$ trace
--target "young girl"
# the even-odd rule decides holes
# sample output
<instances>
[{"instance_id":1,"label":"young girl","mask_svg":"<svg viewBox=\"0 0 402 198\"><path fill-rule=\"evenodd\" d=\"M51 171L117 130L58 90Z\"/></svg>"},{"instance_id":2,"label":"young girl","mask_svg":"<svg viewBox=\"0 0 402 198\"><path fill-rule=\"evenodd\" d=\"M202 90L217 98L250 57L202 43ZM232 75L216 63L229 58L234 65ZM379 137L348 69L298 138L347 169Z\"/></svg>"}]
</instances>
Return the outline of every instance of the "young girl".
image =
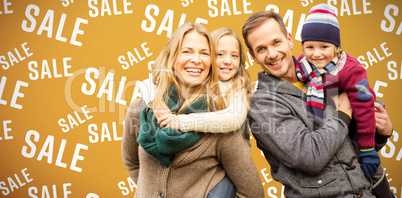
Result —
<instances>
[{"instance_id":1,"label":"young girl","mask_svg":"<svg viewBox=\"0 0 402 198\"><path fill-rule=\"evenodd\" d=\"M249 106L249 102L252 92L252 88L250 84L250 78L248 73L245 69L245 54L239 36L229 28L221 28L212 32L211 35L213 41L216 47L216 64L219 74L219 88L226 102L227 108L221 111L201 113L184 114L174 115L167 111L168 113L161 115L156 115L161 126L161 127L165 126L181 130L182 132L193 131L219 133L223 133L235 131L239 129L243 125L242 131L245 139L249 142L249 130L244 124L246 119Z\"/></svg>"},{"instance_id":2,"label":"young girl","mask_svg":"<svg viewBox=\"0 0 402 198\"><path fill-rule=\"evenodd\" d=\"M180 114L185 113L213 111L225 108L224 102L219 99L219 91L218 86L213 86L218 83L218 74L215 65L215 50L208 32L201 24L185 23L176 30L163 50L156 60L152 71L155 81L157 94L151 103L143 109L144 103L141 98L133 101L127 113L122 145L123 162L137 186L135 197L207 197L212 190L227 176L231 179L236 189L236 197L263 197L264 193L258 173L251 157L250 148L239 133L218 134L190 132L186 133L167 127L162 128L157 125L153 109L163 103L171 112ZM222 193L219 197L227 197L226 192L217 190Z\"/></svg>"},{"instance_id":3,"label":"young girl","mask_svg":"<svg viewBox=\"0 0 402 198\"><path fill-rule=\"evenodd\" d=\"M311 80L307 92L307 103L306 105L307 115L312 118L318 123L322 123L324 96L334 94L338 94L338 90L346 92L354 113L352 114L356 124L353 131L349 127L350 138L358 137L358 143L361 149L358 153L363 172L367 178L372 178L380 165L380 158L375 148L375 135L376 131L375 110L374 106L375 98L375 93L369 85L366 72L362 65L353 57L342 51L340 40L340 28L333 9L328 4L320 4L311 8L302 28L302 41L303 55L298 58L300 64L296 66L296 73L301 81ZM383 195L380 197L391 197L389 193L389 187L385 185L385 191L388 195Z\"/></svg>"}]
</instances>

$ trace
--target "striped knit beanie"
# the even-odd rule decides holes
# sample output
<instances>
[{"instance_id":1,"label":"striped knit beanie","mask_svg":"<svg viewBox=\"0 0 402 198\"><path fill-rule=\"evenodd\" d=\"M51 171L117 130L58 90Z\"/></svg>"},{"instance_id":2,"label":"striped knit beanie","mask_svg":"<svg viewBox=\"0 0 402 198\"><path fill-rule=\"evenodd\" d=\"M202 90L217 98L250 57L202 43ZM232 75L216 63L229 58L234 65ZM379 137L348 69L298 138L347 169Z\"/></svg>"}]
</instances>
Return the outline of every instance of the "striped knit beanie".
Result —
<instances>
[{"instance_id":1,"label":"striped knit beanie","mask_svg":"<svg viewBox=\"0 0 402 198\"><path fill-rule=\"evenodd\" d=\"M325 42L332 43L339 47L341 46L340 41L340 31L339 24L337 20L336 15L332 7L327 4L320 4L311 8L311 9L306 19L302 28L302 44L306 41L321 41Z\"/></svg>"}]
</instances>

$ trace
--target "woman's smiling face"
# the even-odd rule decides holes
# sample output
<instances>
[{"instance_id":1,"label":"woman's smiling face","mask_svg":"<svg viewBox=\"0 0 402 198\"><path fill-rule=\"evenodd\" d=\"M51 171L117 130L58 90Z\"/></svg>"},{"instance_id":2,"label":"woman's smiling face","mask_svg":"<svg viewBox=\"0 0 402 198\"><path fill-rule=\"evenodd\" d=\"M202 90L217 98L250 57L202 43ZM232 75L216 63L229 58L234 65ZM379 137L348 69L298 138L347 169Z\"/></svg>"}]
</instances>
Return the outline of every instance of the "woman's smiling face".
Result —
<instances>
[{"instance_id":1,"label":"woman's smiling face","mask_svg":"<svg viewBox=\"0 0 402 198\"><path fill-rule=\"evenodd\" d=\"M178 54L175 66L175 73L179 80L186 86L196 86L204 82L210 70L211 64L211 60L209 44L207 39L205 36L194 30L189 32L184 36L183 41Z\"/></svg>"}]
</instances>

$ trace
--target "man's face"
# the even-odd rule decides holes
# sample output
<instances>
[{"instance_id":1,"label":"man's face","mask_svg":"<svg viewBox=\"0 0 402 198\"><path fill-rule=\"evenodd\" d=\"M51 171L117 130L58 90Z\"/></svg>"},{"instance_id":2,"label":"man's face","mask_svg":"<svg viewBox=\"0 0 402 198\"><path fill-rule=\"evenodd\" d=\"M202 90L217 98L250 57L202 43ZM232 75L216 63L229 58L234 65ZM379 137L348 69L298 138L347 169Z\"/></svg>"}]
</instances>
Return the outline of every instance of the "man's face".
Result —
<instances>
[{"instance_id":1,"label":"man's face","mask_svg":"<svg viewBox=\"0 0 402 198\"><path fill-rule=\"evenodd\" d=\"M247 38L250 45L252 49L251 49L255 62L259 64L267 74L271 75L286 81L293 83L296 77L295 73L293 60L292 56L291 51L293 47L293 41L291 36L289 33L286 37L281 30L279 24L273 19L268 19L256 28L249 31Z\"/></svg>"}]
</instances>

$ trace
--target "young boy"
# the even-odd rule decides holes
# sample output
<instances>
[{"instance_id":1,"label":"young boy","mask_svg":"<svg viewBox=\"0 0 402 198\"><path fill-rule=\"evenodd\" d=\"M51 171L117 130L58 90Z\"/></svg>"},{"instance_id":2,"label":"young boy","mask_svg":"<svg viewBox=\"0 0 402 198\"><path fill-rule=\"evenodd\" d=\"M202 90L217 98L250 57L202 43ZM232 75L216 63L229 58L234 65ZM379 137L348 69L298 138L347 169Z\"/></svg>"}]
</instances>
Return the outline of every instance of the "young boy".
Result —
<instances>
[{"instance_id":1,"label":"young boy","mask_svg":"<svg viewBox=\"0 0 402 198\"><path fill-rule=\"evenodd\" d=\"M367 178L372 178L377 171L380 164L380 157L374 148L375 144L374 140L376 131L374 102L376 97L374 91L369 86L365 69L355 58L347 54L342 50L340 40L340 28L335 14L332 8L326 4L320 4L311 8L309 14L304 23L302 30L302 43L303 53L298 60L300 64L296 66L296 72L299 79L303 81L311 80L307 92L307 101L306 108L308 116L312 118L318 123L322 123L323 117L324 99L324 95L338 94L338 90L346 92L353 110L353 118L356 120L357 130L349 132L358 134L358 142L360 147L359 158L364 173Z\"/></svg>"}]
</instances>

